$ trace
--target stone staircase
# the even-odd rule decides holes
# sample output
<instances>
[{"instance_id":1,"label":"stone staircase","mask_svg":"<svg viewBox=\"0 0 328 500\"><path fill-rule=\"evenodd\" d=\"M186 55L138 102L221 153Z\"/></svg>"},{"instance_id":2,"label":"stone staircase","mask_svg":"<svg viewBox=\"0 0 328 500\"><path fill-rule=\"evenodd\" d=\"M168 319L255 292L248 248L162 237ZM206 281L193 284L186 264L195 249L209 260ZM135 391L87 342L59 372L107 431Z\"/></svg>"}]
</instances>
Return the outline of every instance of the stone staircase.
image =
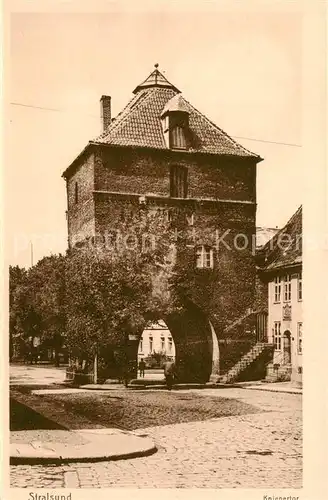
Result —
<instances>
[{"instance_id":1,"label":"stone staircase","mask_svg":"<svg viewBox=\"0 0 328 500\"><path fill-rule=\"evenodd\" d=\"M273 345L271 344L258 342L253 346L251 350L242 357L228 372L220 377L218 381L220 383L232 383L238 380L242 374L247 369L253 364L259 360L263 356L270 356L273 352Z\"/></svg>"},{"instance_id":2,"label":"stone staircase","mask_svg":"<svg viewBox=\"0 0 328 500\"><path fill-rule=\"evenodd\" d=\"M233 329L235 327L242 324L244 320L248 318L253 315L257 314L258 311L253 310L252 308L248 308L244 314L238 318L232 323L227 326L224 331L226 333L227 333Z\"/></svg>"}]
</instances>

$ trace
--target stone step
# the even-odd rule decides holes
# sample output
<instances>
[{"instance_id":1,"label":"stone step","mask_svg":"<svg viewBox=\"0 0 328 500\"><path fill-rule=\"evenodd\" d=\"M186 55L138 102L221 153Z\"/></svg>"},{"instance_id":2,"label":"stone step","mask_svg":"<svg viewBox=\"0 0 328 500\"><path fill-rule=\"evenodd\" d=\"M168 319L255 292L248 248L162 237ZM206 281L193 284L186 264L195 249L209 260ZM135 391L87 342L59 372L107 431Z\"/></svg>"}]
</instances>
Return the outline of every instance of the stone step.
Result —
<instances>
[{"instance_id":1,"label":"stone step","mask_svg":"<svg viewBox=\"0 0 328 500\"><path fill-rule=\"evenodd\" d=\"M267 343L257 343L252 349L239 360L221 379L223 383L233 382L238 375L239 375L249 366L261 356L268 348L272 349L272 345Z\"/></svg>"}]
</instances>

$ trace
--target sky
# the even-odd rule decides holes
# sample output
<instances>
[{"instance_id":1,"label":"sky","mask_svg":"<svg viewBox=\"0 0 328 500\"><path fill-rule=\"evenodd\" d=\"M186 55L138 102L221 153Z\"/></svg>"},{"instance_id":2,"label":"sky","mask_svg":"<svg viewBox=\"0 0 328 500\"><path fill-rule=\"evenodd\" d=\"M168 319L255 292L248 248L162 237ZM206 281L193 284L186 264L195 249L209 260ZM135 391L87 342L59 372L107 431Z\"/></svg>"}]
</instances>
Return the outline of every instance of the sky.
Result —
<instances>
[{"instance_id":1,"label":"sky","mask_svg":"<svg viewBox=\"0 0 328 500\"><path fill-rule=\"evenodd\" d=\"M168 10L135 12L117 8L113 13L16 13L11 16L10 41L10 86L7 95L9 130L8 158L5 168L5 205L7 216L8 263L27 267L31 262L31 241L33 245L33 262L52 253L65 252L67 244L65 181L60 177L63 171L90 140L101 132L99 99L103 94L112 96L112 116L116 115L131 97L133 89L150 74L156 62L170 82L177 86L191 103L244 146L265 158L258 166L257 181L257 226L282 227L302 202L303 178L301 170L302 138L302 86L302 17L297 11L258 11L191 11L177 12Z\"/></svg>"}]
</instances>

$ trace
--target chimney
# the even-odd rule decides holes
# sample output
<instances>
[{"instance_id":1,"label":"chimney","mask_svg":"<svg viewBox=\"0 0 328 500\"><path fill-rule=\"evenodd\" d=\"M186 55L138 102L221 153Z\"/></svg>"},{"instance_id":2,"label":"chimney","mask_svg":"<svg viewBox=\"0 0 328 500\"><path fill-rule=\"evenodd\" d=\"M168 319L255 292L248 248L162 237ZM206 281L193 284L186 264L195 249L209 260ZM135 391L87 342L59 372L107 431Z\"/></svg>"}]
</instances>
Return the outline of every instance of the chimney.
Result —
<instances>
[{"instance_id":1,"label":"chimney","mask_svg":"<svg viewBox=\"0 0 328 500\"><path fill-rule=\"evenodd\" d=\"M101 112L101 118L102 132L103 132L107 129L111 122L111 98L112 97L103 95L100 100Z\"/></svg>"}]
</instances>

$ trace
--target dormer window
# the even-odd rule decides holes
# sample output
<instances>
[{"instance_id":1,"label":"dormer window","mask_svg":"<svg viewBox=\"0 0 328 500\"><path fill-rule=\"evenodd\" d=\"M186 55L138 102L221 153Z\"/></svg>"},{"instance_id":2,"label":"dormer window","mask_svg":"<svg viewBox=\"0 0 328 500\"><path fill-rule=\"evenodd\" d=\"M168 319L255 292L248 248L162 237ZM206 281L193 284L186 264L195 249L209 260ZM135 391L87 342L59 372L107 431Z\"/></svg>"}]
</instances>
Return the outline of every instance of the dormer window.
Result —
<instances>
[{"instance_id":1,"label":"dormer window","mask_svg":"<svg viewBox=\"0 0 328 500\"><path fill-rule=\"evenodd\" d=\"M186 101L182 98L181 94L176 94L166 105L161 115L162 124L165 142L167 147L171 149L176 149L183 150L187 149L188 145L187 136L188 138L189 116L189 109Z\"/></svg>"},{"instance_id":2,"label":"dormer window","mask_svg":"<svg viewBox=\"0 0 328 500\"><path fill-rule=\"evenodd\" d=\"M165 141L167 146L171 149L178 149L183 150L187 149L187 141L188 119L188 114L179 112L169 112L162 118L163 122L163 129Z\"/></svg>"},{"instance_id":3,"label":"dormer window","mask_svg":"<svg viewBox=\"0 0 328 500\"><path fill-rule=\"evenodd\" d=\"M170 143L170 147L174 149L186 149L187 145L186 141L185 132L182 126L176 125L171 131Z\"/></svg>"}]
</instances>

